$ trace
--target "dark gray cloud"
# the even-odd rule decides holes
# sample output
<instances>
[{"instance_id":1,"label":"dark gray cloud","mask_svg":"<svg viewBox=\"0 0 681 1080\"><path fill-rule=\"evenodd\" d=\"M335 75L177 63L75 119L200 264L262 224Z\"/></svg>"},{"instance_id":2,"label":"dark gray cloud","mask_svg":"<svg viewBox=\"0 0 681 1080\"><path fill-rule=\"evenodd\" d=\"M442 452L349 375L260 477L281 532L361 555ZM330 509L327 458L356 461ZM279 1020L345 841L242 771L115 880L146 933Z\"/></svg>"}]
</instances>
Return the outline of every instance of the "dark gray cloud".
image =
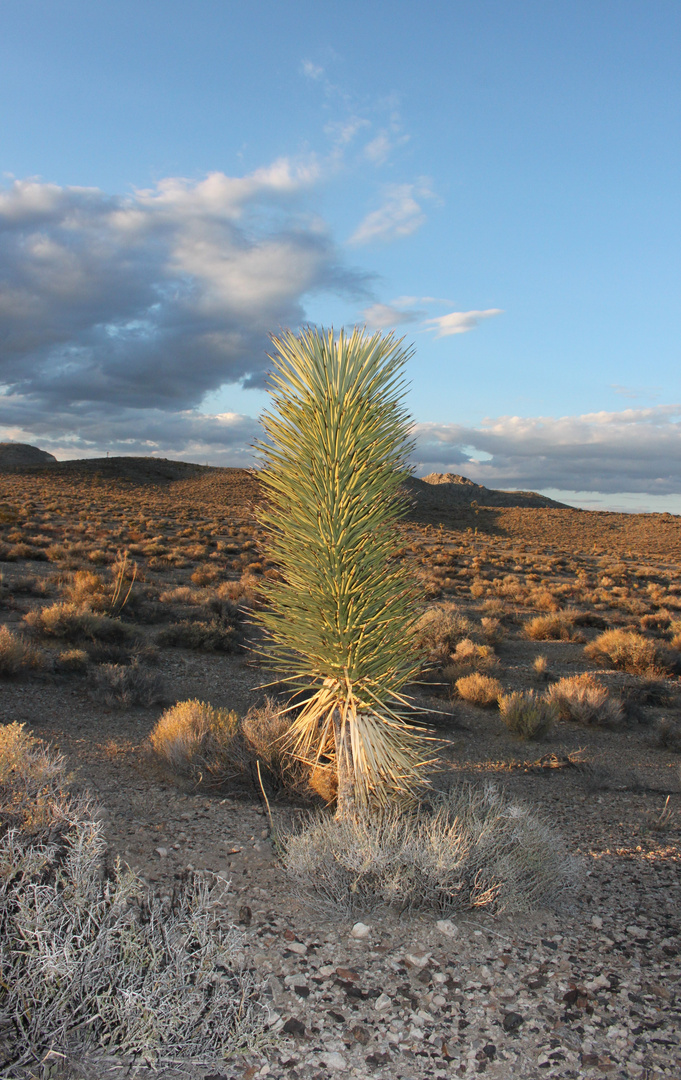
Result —
<instances>
[{"instance_id":1,"label":"dark gray cloud","mask_svg":"<svg viewBox=\"0 0 681 1080\"><path fill-rule=\"evenodd\" d=\"M614 413L604 412L561 418L533 418L503 417L487 421L479 427L451 424L417 424L414 429L418 442L415 458L420 475L435 471L456 471L490 487L531 489L556 488L564 490L609 493L627 492L666 495L681 493L681 406L658 406L645 409L631 409Z\"/></svg>"},{"instance_id":2,"label":"dark gray cloud","mask_svg":"<svg viewBox=\"0 0 681 1080\"><path fill-rule=\"evenodd\" d=\"M18 181L0 193L0 382L7 395L1 423L10 424L17 409L35 431L59 415L65 424L70 415L83 439L89 418L99 416L99 409L176 411L196 408L206 393L228 383L262 384L269 334L283 326L297 326L305 319L304 298L323 289L364 299L370 295L366 277L345 267L322 221L302 212L303 194L318 177L314 167L296 168L284 159L241 179L216 173L197 183L173 178L127 197L113 197L94 189L64 188L34 180Z\"/></svg>"}]
</instances>

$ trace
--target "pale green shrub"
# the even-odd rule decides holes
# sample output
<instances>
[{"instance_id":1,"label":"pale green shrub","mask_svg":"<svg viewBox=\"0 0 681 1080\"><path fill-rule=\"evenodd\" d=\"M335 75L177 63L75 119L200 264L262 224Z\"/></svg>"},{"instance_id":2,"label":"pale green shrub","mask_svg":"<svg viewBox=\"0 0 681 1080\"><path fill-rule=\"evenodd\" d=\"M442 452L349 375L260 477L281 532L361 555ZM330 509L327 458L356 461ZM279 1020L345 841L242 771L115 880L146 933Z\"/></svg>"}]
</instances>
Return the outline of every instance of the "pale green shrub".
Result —
<instances>
[{"instance_id":1,"label":"pale green shrub","mask_svg":"<svg viewBox=\"0 0 681 1080\"><path fill-rule=\"evenodd\" d=\"M433 794L431 804L410 815L398 807L373 816L339 820L323 814L311 817L299 832L284 838L286 870L291 884L307 903L323 911L369 911L386 906L404 910L433 910L445 915L460 909L486 907L499 911L522 911L550 902L576 881L577 865L567 854L561 839L532 810L509 797L489 783L483 787L462 784L447 794Z\"/></svg>"}]
</instances>

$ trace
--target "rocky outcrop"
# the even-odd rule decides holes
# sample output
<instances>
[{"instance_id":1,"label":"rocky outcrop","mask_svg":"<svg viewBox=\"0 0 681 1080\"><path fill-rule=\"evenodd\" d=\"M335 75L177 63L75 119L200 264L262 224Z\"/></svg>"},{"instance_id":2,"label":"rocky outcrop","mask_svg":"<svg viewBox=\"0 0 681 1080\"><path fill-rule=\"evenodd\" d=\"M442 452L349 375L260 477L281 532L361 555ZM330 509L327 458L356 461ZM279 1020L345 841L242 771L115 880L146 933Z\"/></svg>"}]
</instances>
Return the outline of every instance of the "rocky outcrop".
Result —
<instances>
[{"instance_id":1,"label":"rocky outcrop","mask_svg":"<svg viewBox=\"0 0 681 1080\"><path fill-rule=\"evenodd\" d=\"M433 473L421 479L413 477L406 481L405 489L414 502L416 509L430 511L463 509L472 507L474 503L479 507L511 507L568 509L567 505L533 492L495 490L478 484L466 477L456 473Z\"/></svg>"}]
</instances>

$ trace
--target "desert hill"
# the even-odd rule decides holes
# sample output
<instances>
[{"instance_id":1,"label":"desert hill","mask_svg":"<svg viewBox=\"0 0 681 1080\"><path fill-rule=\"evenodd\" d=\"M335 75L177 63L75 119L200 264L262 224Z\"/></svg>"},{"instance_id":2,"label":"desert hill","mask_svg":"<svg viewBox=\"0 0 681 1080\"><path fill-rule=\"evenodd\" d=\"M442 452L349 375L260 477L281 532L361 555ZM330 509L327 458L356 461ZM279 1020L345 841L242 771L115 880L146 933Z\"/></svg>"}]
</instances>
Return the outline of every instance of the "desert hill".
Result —
<instances>
[{"instance_id":1,"label":"desert hill","mask_svg":"<svg viewBox=\"0 0 681 1080\"><path fill-rule=\"evenodd\" d=\"M459 474L449 473L432 473L422 479L411 477L405 486L410 496L414 499L416 508L429 511L446 510L471 507L475 503L480 507L506 507L572 509L566 505L534 492L516 491L505 491L487 488Z\"/></svg>"},{"instance_id":2,"label":"desert hill","mask_svg":"<svg viewBox=\"0 0 681 1080\"><path fill-rule=\"evenodd\" d=\"M14 442L0 442L0 471L19 467L34 466L56 463L56 459L53 455L34 446L29 444Z\"/></svg>"}]
</instances>

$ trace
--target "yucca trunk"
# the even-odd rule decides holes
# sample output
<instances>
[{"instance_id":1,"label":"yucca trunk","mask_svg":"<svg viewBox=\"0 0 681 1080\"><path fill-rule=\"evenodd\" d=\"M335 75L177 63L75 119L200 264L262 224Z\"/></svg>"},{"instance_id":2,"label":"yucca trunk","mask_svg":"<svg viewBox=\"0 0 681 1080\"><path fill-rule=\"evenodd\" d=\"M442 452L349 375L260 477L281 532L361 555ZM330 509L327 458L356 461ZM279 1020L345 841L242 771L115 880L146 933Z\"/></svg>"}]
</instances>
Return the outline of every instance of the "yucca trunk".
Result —
<instances>
[{"instance_id":1,"label":"yucca trunk","mask_svg":"<svg viewBox=\"0 0 681 1080\"><path fill-rule=\"evenodd\" d=\"M336 768L338 815L354 814L412 792L421 763L418 738L401 714L406 703L400 691L419 669L420 660L410 643L417 610L416 590L396 557L400 539L397 526L406 509L398 490L409 472L410 420L403 406L402 371L409 354L394 337L307 329L298 335L288 332L273 342L272 410L261 418L269 442L258 444L264 467L259 474L268 498L260 519L268 529L270 554L280 569L280 579L264 583L268 602L258 617L269 637L271 659L295 686L311 695L291 726L291 752L313 764Z\"/></svg>"}]
</instances>

